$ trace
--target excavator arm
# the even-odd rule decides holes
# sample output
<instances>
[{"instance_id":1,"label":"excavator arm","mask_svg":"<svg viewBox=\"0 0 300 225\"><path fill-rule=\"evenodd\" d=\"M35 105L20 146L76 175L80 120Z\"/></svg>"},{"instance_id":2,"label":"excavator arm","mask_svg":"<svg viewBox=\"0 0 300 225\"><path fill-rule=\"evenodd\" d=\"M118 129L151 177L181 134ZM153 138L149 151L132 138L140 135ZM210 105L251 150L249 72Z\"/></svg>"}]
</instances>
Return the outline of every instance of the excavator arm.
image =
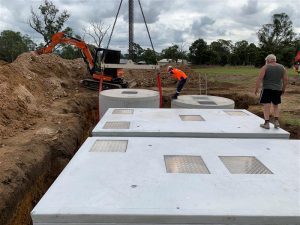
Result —
<instances>
[{"instance_id":1,"label":"excavator arm","mask_svg":"<svg viewBox=\"0 0 300 225\"><path fill-rule=\"evenodd\" d=\"M88 69L93 78L94 79L85 79L80 82L86 87L93 90L97 90L99 87L99 80L103 81L102 84L103 89L120 88L124 88L128 87L128 83L124 81L121 77L123 74L123 69L115 69L116 74L107 72L106 68L103 69L100 67L97 68L95 63L97 60L99 50L100 51L110 51L114 52L114 50L109 50L100 48L96 49L95 57L93 57L86 43L79 39L73 37L67 36L64 32L59 32L54 34L49 42L43 48L36 50L37 55L43 54L52 53L55 47L59 44L65 44L72 45L76 47L81 50L82 56L84 60L87 64Z\"/></svg>"},{"instance_id":2,"label":"excavator arm","mask_svg":"<svg viewBox=\"0 0 300 225\"><path fill-rule=\"evenodd\" d=\"M52 36L51 41L48 43L47 43L45 47L37 50L37 54L43 54L52 53L55 47L59 44L67 44L72 45L80 49L82 53L84 60L87 62L89 71L93 71L93 70L95 66L93 57L87 45L84 41L77 39L76 38L67 36L66 34L62 32L58 32Z\"/></svg>"}]
</instances>

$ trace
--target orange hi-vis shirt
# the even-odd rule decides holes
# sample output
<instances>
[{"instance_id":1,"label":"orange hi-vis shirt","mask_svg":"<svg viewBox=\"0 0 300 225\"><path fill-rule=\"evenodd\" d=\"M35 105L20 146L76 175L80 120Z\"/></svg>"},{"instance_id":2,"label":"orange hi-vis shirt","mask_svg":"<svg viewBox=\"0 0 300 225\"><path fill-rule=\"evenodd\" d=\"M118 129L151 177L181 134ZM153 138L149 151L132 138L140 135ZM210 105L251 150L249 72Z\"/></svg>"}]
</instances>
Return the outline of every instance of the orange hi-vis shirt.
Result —
<instances>
[{"instance_id":1,"label":"orange hi-vis shirt","mask_svg":"<svg viewBox=\"0 0 300 225\"><path fill-rule=\"evenodd\" d=\"M182 71L178 69L174 68L172 70L173 77L179 80L181 79L181 77L185 79L187 79L187 75Z\"/></svg>"}]
</instances>

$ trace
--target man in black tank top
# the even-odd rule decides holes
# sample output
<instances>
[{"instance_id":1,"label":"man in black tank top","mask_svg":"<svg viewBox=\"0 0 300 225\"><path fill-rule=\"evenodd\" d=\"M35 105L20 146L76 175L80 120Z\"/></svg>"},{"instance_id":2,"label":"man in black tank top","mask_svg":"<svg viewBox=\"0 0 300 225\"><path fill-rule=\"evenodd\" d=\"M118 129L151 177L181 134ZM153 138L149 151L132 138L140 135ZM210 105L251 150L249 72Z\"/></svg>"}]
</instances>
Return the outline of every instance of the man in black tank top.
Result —
<instances>
[{"instance_id":1,"label":"man in black tank top","mask_svg":"<svg viewBox=\"0 0 300 225\"><path fill-rule=\"evenodd\" d=\"M261 68L259 76L256 82L255 94L257 95L259 89L262 83L262 88L260 96L260 101L263 105L263 108L265 123L260 125L261 127L266 129L270 129L269 122L270 118L271 104L273 107L275 120L274 121L274 128L280 128L279 119L279 105L281 102L281 95L284 94L288 81L287 72L283 65L276 63L276 55L271 54L266 57L266 64Z\"/></svg>"}]
</instances>

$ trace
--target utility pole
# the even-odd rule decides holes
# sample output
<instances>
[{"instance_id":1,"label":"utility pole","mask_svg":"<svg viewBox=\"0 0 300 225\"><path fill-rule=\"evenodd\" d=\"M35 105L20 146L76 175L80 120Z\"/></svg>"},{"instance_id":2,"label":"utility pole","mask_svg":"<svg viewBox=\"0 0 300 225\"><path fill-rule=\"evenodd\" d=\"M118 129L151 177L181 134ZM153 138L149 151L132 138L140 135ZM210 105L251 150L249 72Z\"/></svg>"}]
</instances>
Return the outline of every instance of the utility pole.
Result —
<instances>
[{"instance_id":1,"label":"utility pole","mask_svg":"<svg viewBox=\"0 0 300 225\"><path fill-rule=\"evenodd\" d=\"M134 0L128 0L129 16L129 59L133 60L133 51L134 35Z\"/></svg>"}]
</instances>

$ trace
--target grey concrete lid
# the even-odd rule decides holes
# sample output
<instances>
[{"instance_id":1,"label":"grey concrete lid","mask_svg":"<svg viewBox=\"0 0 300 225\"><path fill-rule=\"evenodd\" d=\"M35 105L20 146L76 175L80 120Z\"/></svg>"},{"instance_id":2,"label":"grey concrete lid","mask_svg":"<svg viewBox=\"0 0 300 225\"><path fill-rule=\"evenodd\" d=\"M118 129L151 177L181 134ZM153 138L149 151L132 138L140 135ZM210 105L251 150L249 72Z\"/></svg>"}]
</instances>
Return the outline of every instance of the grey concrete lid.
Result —
<instances>
[{"instance_id":1,"label":"grey concrete lid","mask_svg":"<svg viewBox=\"0 0 300 225\"><path fill-rule=\"evenodd\" d=\"M300 185L299 181L300 173L300 140L224 139L170 138L104 138L88 138L68 165L33 210L32 215L34 224L70 223L75 224L105 224L109 223L120 224L136 223L141 224L192 224L210 223L225 224L299 224L300 214ZM259 172L262 167L268 172Z\"/></svg>"},{"instance_id":2,"label":"grey concrete lid","mask_svg":"<svg viewBox=\"0 0 300 225\"><path fill-rule=\"evenodd\" d=\"M108 89L110 90L105 90L101 92L100 91L100 96L103 96L113 98L120 98L129 99L127 98L141 99L146 98L146 99L150 97L155 97L159 96L159 93L156 91L144 89Z\"/></svg>"},{"instance_id":3,"label":"grey concrete lid","mask_svg":"<svg viewBox=\"0 0 300 225\"><path fill-rule=\"evenodd\" d=\"M234 101L231 99L226 98L217 96L205 95L180 95L177 100L172 100L172 108L224 108L231 108L233 109L235 105Z\"/></svg>"},{"instance_id":4,"label":"grey concrete lid","mask_svg":"<svg viewBox=\"0 0 300 225\"><path fill-rule=\"evenodd\" d=\"M265 121L264 120L246 110L220 109L159 109L131 108L131 114L124 114L118 109L110 108L105 114L100 121L92 131L93 136L121 136L164 137L196 137L239 138L289 138L289 133L281 129L274 129L273 124L268 131L258 126ZM108 129L106 124L112 122L124 122L129 123L128 129Z\"/></svg>"}]
</instances>

